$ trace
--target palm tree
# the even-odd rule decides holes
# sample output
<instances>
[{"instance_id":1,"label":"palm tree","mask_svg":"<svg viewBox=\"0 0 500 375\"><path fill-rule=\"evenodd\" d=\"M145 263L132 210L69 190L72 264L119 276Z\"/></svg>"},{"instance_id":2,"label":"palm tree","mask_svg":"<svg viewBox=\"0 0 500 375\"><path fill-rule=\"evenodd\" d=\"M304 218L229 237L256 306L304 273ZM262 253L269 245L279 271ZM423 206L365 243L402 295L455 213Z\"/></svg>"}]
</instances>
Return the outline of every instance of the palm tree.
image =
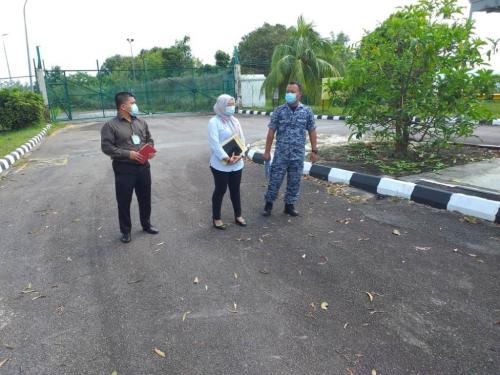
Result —
<instances>
[{"instance_id":1,"label":"palm tree","mask_svg":"<svg viewBox=\"0 0 500 375\"><path fill-rule=\"evenodd\" d=\"M321 91L322 78L326 77L339 76L339 71L324 57L332 55L332 45L326 40L321 38L319 34L314 30L314 24L306 22L302 15L297 19L297 26L293 28L293 35L289 42L276 46L272 58L271 67L271 71L265 80L263 87L267 97L271 97L276 88L279 88L280 97L284 95L287 83L291 81L296 81L300 82L303 88L303 94L307 97L310 104L316 103L320 99Z\"/></svg>"}]
</instances>

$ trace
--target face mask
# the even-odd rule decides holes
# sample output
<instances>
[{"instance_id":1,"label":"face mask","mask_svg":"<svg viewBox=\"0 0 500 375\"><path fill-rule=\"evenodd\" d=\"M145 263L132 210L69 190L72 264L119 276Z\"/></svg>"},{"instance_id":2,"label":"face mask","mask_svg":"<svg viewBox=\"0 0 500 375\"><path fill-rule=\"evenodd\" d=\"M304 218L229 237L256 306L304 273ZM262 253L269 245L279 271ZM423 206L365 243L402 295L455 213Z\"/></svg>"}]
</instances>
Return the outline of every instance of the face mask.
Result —
<instances>
[{"instance_id":1,"label":"face mask","mask_svg":"<svg viewBox=\"0 0 500 375\"><path fill-rule=\"evenodd\" d=\"M139 109L138 107L135 103L131 105L130 115L131 114L133 116L137 116L139 113Z\"/></svg>"},{"instance_id":2,"label":"face mask","mask_svg":"<svg viewBox=\"0 0 500 375\"><path fill-rule=\"evenodd\" d=\"M235 112L235 106L227 106L224 113L225 115L230 116L234 114Z\"/></svg>"},{"instance_id":3,"label":"face mask","mask_svg":"<svg viewBox=\"0 0 500 375\"><path fill-rule=\"evenodd\" d=\"M296 103L297 99L297 97L295 93L288 92L290 93L286 93L285 97L285 101L289 104L293 104Z\"/></svg>"}]
</instances>

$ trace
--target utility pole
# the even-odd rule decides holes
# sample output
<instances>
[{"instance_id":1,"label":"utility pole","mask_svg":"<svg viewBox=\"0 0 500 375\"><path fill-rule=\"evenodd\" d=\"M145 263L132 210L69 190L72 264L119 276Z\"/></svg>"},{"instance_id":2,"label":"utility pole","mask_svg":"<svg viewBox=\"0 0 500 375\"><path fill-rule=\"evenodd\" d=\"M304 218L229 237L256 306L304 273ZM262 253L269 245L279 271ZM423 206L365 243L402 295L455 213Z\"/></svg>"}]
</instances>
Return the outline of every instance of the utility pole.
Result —
<instances>
[{"instance_id":1,"label":"utility pole","mask_svg":"<svg viewBox=\"0 0 500 375\"><path fill-rule=\"evenodd\" d=\"M33 83L32 76L30 52L29 46L28 35L26 19L26 5L28 1L29 0L25 0L24 6L23 9L24 23L25 31L26 45L27 53L27 57L29 72L30 88L32 92L33 90Z\"/></svg>"},{"instance_id":2,"label":"utility pole","mask_svg":"<svg viewBox=\"0 0 500 375\"><path fill-rule=\"evenodd\" d=\"M128 38L126 39L130 46L130 50L132 62L133 77L135 81L136 80L135 67L133 51L132 46L132 42L134 42L134 39L132 38Z\"/></svg>"},{"instance_id":3,"label":"utility pole","mask_svg":"<svg viewBox=\"0 0 500 375\"><path fill-rule=\"evenodd\" d=\"M3 34L2 35L2 39L4 52L7 66L9 78L10 83L12 83L12 78L9 63L7 52L5 44L5 37L9 34L5 33Z\"/></svg>"}]
</instances>

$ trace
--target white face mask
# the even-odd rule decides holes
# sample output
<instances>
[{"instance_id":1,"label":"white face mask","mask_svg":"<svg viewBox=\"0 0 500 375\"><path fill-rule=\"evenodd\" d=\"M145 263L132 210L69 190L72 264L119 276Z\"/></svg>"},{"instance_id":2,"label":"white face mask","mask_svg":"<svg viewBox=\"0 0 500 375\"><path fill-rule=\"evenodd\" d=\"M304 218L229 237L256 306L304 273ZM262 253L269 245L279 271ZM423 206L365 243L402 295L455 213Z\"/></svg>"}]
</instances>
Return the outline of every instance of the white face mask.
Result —
<instances>
[{"instance_id":1,"label":"white face mask","mask_svg":"<svg viewBox=\"0 0 500 375\"><path fill-rule=\"evenodd\" d=\"M137 116L139 113L139 109L136 103L135 103L131 105L131 109L130 114L133 116Z\"/></svg>"},{"instance_id":2,"label":"white face mask","mask_svg":"<svg viewBox=\"0 0 500 375\"><path fill-rule=\"evenodd\" d=\"M228 116L230 116L234 114L235 112L235 107L234 105L232 106L226 106L226 108L224 114Z\"/></svg>"}]
</instances>

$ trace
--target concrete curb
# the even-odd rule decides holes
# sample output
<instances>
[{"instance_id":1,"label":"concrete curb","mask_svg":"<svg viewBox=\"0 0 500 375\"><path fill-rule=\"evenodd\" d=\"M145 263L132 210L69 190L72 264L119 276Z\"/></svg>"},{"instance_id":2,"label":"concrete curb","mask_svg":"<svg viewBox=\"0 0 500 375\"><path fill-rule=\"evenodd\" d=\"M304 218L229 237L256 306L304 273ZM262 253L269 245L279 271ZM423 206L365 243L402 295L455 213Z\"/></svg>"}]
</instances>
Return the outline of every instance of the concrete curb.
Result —
<instances>
[{"instance_id":1,"label":"concrete curb","mask_svg":"<svg viewBox=\"0 0 500 375\"><path fill-rule=\"evenodd\" d=\"M328 120L343 121L347 118L343 115L337 115L333 116L327 115L314 115L315 119L324 120ZM265 116L271 116L273 112L260 111L248 110L238 110L238 114L256 115ZM483 120L479 121L479 124L484 125L500 125L500 119L495 119L493 120ZM413 122L418 123L420 120L417 116L412 119Z\"/></svg>"},{"instance_id":2,"label":"concrete curb","mask_svg":"<svg viewBox=\"0 0 500 375\"><path fill-rule=\"evenodd\" d=\"M52 124L47 124L40 133L18 148L5 156L5 157L0 159L0 173L5 171L15 164L16 161L20 159L26 154L34 149L38 145L39 145L47 133L47 131L51 128Z\"/></svg>"},{"instance_id":3,"label":"concrete curb","mask_svg":"<svg viewBox=\"0 0 500 375\"><path fill-rule=\"evenodd\" d=\"M390 178L375 176L305 162L303 174L311 176L321 180L337 183L347 184L374 194L378 194L386 196L393 196L407 199L436 208L451 211L455 211L465 215L472 216L500 224L500 201L492 200L459 193L454 193L443 190ZM263 153L250 149L247 153L248 158L257 163L263 164Z\"/></svg>"}]
</instances>

